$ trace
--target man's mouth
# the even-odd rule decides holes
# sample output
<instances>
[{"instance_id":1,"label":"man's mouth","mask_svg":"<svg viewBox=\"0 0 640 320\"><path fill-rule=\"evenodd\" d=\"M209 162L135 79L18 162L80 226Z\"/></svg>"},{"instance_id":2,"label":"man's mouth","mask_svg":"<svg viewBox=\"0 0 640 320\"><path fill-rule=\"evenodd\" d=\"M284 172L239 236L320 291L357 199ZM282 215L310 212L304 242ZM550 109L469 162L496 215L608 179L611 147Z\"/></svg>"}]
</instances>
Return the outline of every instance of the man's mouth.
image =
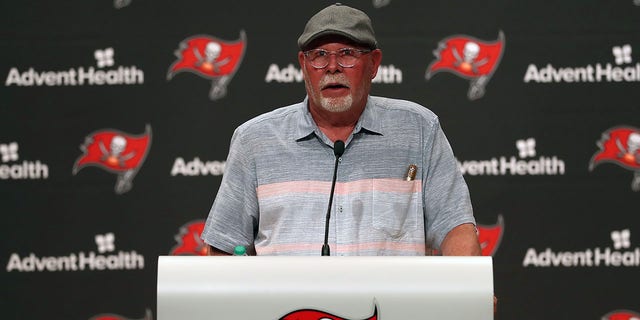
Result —
<instances>
[{"instance_id":1,"label":"man's mouth","mask_svg":"<svg viewBox=\"0 0 640 320\"><path fill-rule=\"evenodd\" d=\"M346 85L339 83L330 83L321 87L322 91L327 90L331 91L344 89L348 89L350 88Z\"/></svg>"}]
</instances>

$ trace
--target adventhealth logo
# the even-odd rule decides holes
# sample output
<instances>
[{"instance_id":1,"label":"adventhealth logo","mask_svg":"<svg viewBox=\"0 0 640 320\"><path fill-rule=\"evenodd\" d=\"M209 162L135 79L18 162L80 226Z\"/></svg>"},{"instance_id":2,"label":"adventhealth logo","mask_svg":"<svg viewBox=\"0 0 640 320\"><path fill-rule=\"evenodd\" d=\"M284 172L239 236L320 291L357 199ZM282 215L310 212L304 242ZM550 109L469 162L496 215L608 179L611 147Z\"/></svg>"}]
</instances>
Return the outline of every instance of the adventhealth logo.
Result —
<instances>
[{"instance_id":1,"label":"adventhealth logo","mask_svg":"<svg viewBox=\"0 0 640 320\"><path fill-rule=\"evenodd\" d=\"M192 160L187 162L181 157L177 157L172 167L171 172L171 176L181 175L186 176L205 176L209 175L214 176L219 176L223 174L225 167L226 161L203 161L198 157L196 157Z\"/></svg>"},{"instance_id":2,"label":"adventhealth logo","mask_svg":"<svg viewBox=\"0 0 640 320\"><path fill-rule=\"evenodd\" d=\"M98 253L94 251L86 252L83 251L62 256L39 256L34 253L25 256L21 256L17 253L12 253L6 267L6 272L36 272L77 271L100 271L131 270L144 269L145 259L143 255L139 254L134 250L130 251L121 251L116 252L115 237L113 233L95 235L95 242Z\"/></svg>"},{"instance_id":3,"label":"adventhealth logo","mask_svg":"<svg viewBox=\"0 0 640 320\"><path fill-rule=\"evenodd\" d=\"M557 67L550 63L543 66L537 66L534 64L530 64L527 69L523 81L526 83L532 82L541 83L575 83L598 82L636 82L640 81L640 63L632 64L632 48L630 44L624 44L624 45L612 47L611 51L614 59L615 65L610 63L603 64L599 63L575 67Z\"/></svg>"},{"instance_id":4,"label":"adventhealth logo","mask_svg":"<svg viewBox=\"0 0 640 320\"><path fill-rule=\"evenodd\" d=\"M136 66L115 66L115 50L110 47L105 49L99 49L94 51L94 57L96 61L96 67L73 67L66 70L46 71L39 71L31 67L26 70L21 70L16 67L12 67L9 72L5 81L5 86L10 86L14 85L27 87L40 86L77 86L90 85L94 86L111 85L138 85L144 83L144 72ZM109 69L102 69L107 67L115 67Z\"/></svg>"},{"instance_id":5,"label":"adventhealth logo","mask_svg":"<svg viewBox=\"0 0 640 320\"><path fill-rule=\"evenodd\" d=\"M514 156L508 157L504 156L496 157L486 160L474 160L458 161L458 165L463 175L479 176L486 175L502 176L507 175L565 175L565 162L556 156L541 156L535 158L537 154L535 138L522 139L517 140L515 144L518 151L518 157Z\"/></svg>"},{"instance_id":6,"label":"adventhealth logo","mask_svg":"<svg viewBox=\"0 0 640 320\"><path fill-rule=\"evenodd\" d=\"M268 69L265 79L266 83L276 82L281 83L299 83L303 82L303 74L302 70L293 64L289 64L285 67L281 67L276 64L271 64ZM372 81L372 83L387 84L401 84L403 80L403 75L402 70L392 65L379 65L377 76Z\"/></svg>"},{"instance_id":7,"label":"adventhealth logo","mask_svg":"<svg viewBox=\"0 0 640 320\"><path fill-rule=\"evenodd\" d=\"M547 248L543 251L539 251L534 248L529 248L526 253L523 262L523 267L601 267L640 267L640 247L632 248L631 243L631 231L628 229L611 231L610 236L612 241L613 247L587 249L580 251L556 251L551 248Z\"/></svg>"},{"instance_id":8,"label":"adventhealth logo","mask_svg":"<svg viewBox=\"0 0 640 320\"><path fill-rule=\"evenodd\" d=\"M34 161L23 160L20 164L15 162L19 160L19 145L16 141L9 143L0 143L0 156L1 160L0 165L0 180L48 179L49 173L49 169L47 165L38 160Z\"/></svg>"}]
</instances>

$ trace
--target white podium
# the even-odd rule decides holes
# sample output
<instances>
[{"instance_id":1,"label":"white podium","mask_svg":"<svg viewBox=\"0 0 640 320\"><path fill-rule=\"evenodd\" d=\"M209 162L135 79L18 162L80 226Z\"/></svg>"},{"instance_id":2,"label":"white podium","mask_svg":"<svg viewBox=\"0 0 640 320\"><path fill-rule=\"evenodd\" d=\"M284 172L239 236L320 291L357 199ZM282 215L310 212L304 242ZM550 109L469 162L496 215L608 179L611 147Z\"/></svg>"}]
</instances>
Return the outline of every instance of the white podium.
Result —
<instances>
[{"instance_id":1,"label":"white podium","mask_svg":"<svg viewBox=\"0 0 640 320\"><path fill-rule=\"evenodd\" d=\"M229 256L219 257L184 256L161 256L158 261L157 320L281 320L331 320L336 319L371 320L452 319L476 320L493 319L493 274L491 257L280 257Z\"/></svg>"}]
</instances>

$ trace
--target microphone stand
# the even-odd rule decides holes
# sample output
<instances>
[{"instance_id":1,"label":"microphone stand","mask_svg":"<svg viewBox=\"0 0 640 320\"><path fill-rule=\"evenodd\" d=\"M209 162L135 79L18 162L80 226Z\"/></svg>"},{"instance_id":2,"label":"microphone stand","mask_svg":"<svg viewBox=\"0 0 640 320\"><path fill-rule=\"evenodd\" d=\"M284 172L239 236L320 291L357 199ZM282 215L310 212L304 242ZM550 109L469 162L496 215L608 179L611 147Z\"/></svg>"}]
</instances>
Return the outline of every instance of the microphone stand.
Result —
<instances>
[{"instance_id":1,"label":"microphone stand","mask_svg":"<svg viewBox=\"0 0 640 320\"><path fill-rule=\"evenodd\" d=\"M331 210L334 193L337 175L337 171L339 160L344 152L345 146L343 141L337 140L334 144L334 149L335 161L334 170L329 201L326 217L325 224L325 232L324 243L322 249L321 256L330 256L330 249L328 243L329 227L329 223L331 214Z\"/></svg>"}]
</instances>

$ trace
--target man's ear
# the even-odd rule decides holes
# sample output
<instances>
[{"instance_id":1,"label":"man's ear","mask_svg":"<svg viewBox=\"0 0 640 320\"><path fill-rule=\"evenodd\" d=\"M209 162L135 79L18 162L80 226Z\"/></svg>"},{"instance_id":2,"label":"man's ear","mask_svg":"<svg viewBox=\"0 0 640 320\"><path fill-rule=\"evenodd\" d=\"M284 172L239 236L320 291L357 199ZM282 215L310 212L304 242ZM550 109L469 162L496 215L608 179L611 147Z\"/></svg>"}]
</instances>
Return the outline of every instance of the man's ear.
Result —
<instances>
[{"instance_id":1,"label":"man's ear","mask_svg":"<svg viewBox=\"0 0 640 320\"><path fill-rule=\"evenodd\" d=\"M371 51L370 55L371 57L373 69L372 72L371 79L375 78L377 74L377 72L382 60L382 52L380 49L376 49L372 51Z\"/></svg>"},{"instance_id":2,"label":"man's ear","mask_svg":"<svg viewBox=\"0 0 640 320\"><path fill-rule=\"evenodd\" d=\"M303 52L301 51L299 51L298 54L298 61L301 69L304 69L305 65L305 57Z\"/></svg>"}]
</instances>

